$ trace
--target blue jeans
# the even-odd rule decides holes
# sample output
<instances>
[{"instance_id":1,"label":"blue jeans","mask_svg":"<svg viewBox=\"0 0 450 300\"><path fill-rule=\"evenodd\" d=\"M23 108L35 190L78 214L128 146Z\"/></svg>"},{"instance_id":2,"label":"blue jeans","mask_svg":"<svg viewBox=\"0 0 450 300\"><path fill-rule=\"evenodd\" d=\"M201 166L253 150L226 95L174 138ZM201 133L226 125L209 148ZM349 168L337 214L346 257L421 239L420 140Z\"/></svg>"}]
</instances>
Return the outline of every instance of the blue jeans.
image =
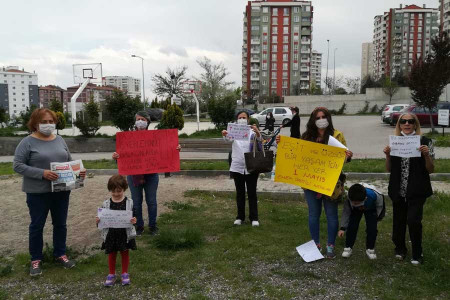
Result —
<instances>
[{"instance_id":1,"label":"blue jeans","mask_svg":"<svg viewBox=\"0 0 450 300\"><path fill-rule=\"evenodd\" d=\"M338 230L338 205L336 202L332 202L328 200L324 197L317 199L317 193L313 191L309 190L304 190L309 212L309 226L310 234L312 238L316 244L320 244L320 218L322 210L322 201L323 203L327 220L328 242L326 243L334 245L336 238Z\"/></svg>"},{"instance_id":2,"label":"blue jeans","mask_svg":"<svg viewBox=\"0 0 450 300\"><path fill-rule=\"evenodd\" d=\"M134 186L131 174L127 176L128 185L129 185L133 202L134 209L136 213L137 222L136 225L138 227L144 227L144 222L142 213L143 193L145 190L145 200L147 204L148 213L149 219L149 227L156 227L157 207L157 201L156 197L159 180L159 174L145 174L144 177L145 179L145 183L139 186Z\"/></svg>"},{"instance_id":3,"label":"blue jeans","mask_svg":"<svg viewBox=\"0 0 450 300\"><path fill-rule=\"evenodd\" d=\"M49 210L51 214L53 227L53 245L54 249L53 254L56 258L66 254L66 244L67 228L66 224L68 211L70 191L63 191L65 192L45 193L27 193L27 203L29 210L31 221L29 228L29 250L32 262L33 260L43 260L43 231Z\"/></svg>"}]
</instances>

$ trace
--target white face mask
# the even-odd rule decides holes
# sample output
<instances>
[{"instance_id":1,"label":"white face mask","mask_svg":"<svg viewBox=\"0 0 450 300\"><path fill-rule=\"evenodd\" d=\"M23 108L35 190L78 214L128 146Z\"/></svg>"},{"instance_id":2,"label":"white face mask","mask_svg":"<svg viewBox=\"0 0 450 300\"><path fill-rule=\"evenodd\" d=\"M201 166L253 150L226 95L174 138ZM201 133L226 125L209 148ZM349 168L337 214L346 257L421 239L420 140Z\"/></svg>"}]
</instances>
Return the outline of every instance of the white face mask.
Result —
<instances>
[{"instance_id":1,"label":"white face mask","mask_svg":"<svg viewBox=\"0 0 450 300\"><path fill-rule=\"evenodd\" d=\"M328 127L329 124L327 119L320 119L315 121L316 126L320 129L324 129L324 128Z\"/></svg>"},{"instance_id":2,"label":"white face mask","mask_svg":"<svg viewBox=\"0 0 450 300\"><path fill-rule=\"evenodd\" d=\"M135 122L135 126L139 129L145 129L147 128L147 124L148 124L146 121L142 120L138 120Z\"/></svg>"},{"instance_id":3,"label":"white face mask","mask_svg":"<svg viewBox=\"0 0 450 300\"><path fill-rule=\"evenodd\" d=\"M247 119L238 119L237 122L237 124L241 124L246 125L249 123L247 123Z\"/></svg>"},{"instance_id":4,"label":"white face mask","mask_svg":"<svg viewBox=\"0 0 450 300\"><path fill-rule=\"evenodd\" d=\"M39 124L39 132L42 134L46 136L50 136L53 132L55 130L56 126L55 124Z\"/></svg>"}]
</instances>

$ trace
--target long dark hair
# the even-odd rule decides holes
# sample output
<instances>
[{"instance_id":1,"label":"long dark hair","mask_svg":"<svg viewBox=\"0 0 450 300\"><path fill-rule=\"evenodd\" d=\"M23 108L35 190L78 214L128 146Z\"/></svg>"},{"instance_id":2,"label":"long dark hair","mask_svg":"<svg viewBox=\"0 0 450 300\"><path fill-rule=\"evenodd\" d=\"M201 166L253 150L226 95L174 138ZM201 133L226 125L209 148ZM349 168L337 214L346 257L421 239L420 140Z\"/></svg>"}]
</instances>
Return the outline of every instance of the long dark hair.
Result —
<instances>
[{"instance_id":1,"label":"long dark hair","mask_svg":"<svg viewBox=\"0 0 450 300\"><path fill-rule=\"evenodd\" d=\"M311 114L309 119L306 125L306 131L302 134L302 139L309 141L316 142L319 135L318 128L315 123L317 115L319 112L323 112L329 124L325 131L322 143L327 144L328 144L329 136L333 136L334 132L334 129L331 117L331 115L327 108L323 107L316 107Z\"/></svg>"}]
</instances>

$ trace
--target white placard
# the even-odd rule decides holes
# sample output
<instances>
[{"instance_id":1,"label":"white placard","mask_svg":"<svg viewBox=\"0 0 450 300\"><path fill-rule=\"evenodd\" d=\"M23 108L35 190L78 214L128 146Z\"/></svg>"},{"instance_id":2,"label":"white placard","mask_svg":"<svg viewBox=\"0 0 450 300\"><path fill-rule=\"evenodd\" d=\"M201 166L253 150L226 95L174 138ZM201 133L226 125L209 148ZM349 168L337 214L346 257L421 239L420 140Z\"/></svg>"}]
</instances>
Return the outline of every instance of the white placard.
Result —
<instances>
[{"instance_id":1,"label":"white placard","mask_svg":"<svg viewBox=\"0 0 450 300\"><path fill-rule=\"evenodd\" d=\"M314 241L312 240L308 242L297 247L296 248L297 251L302 258L305 262L310 262L318 260L325 258L324 257L318 249Z\"/></svg>"},{"instance_id":2,"label":"white placard","mask_svg":"<svg viewBox=\"0 0 450 300\"><path fill-rule=\"evenodd\" d=\"M349 149L335 138L333 136L329 136L329 137L328 145L331 146L337 147L339 148L343 148L348 150Z\"/></svg>"},{"instance_id":3,"label":"white placard","mask_svg":"<svg viewBox=\"0 0 450 300\"><path fill-rule=\"evenodd\" d=\"M438 110L438 125L447 126L449 126L449 110Z\"/></svg>"},{"instance_id":4,"label":"white placard","mask_svg":"<svg viewBox=\"0 0 450 300\"><path fill-rule=\"evenodd\" d=\"M250 138L251 130L251 126L249 125L244 124L228 123L227 128L227 139L232 140L239 140L248 141Z\"/></svg>"},{"instance_id":5,"label":"white placard","mask_svg":"<svg viewBox=\"0 0 450 300\"><path fill-rule=\"evenodd\" d=\"M74 160L76 161L64 162L54 162L50 163L50 167L51 171L56 173L58 176L57 180L51 181L52 192L67 191L84 187L84 178L81 178L80 171L84 168L83 164L81 160Z\"/></svg>"},{"instance_id":6,"label":"white placard","mask_svg":"<svg viewBox=\"0 0 450 300\"><path fill-rule=\"evenodd\" d=\"M98 208L98 213L97 215L101 221L97 224L99 229L108 228L128 228L133 226L131 222L132 216L132 211L128 210L114 210L103 208Z\"/></svg>"},{"instance_id":7,"label":"white placard","mask_svg":"<svg viewBox=\"0 0 450 300\"><path fill-rule=\"evenodd\" d=\"M415 157L421 157L421 152L419 151L420 143L420 135L404 136L399 136L389 135L389 145L391 149L390 155L395 156L408 158Z\"/></svg>"}]
</instances>

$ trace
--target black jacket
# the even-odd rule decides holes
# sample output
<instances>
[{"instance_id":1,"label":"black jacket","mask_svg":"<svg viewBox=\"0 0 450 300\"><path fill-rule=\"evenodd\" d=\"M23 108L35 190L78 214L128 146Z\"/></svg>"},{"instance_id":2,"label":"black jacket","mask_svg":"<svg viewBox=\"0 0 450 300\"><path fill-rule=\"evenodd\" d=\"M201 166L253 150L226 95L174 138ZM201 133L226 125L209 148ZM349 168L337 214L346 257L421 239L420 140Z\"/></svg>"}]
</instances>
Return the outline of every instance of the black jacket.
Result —
<instances>
[{"instance_id":1,"label":"black jacket","mask_svg":"<svg viewBox=\"0 0 450 300\"><path fill-rule=\"evenodd\" d=\"M433 193L429 174L426 168L425 158L422 156L420 157L410 158L410 163L407 189L406 194L406 198L410 201L420 199L424 202L426 198L430 197ZM401 176L401 157L392 156L390 159L391 161L391 170L388 190L388 194L394 203L395 202L399 201L400 184ZM430 140L422 135L421 140L421 145L429 145Z\"/></svg>"},{"instance_id":2,"label":"black jacket","mask_svg":"<svg viewBox=\"0 0 450 300\"><path fill-rule=\"evenodd\" d=\"M290 137L299 139L301 137L300 132L300 118L298 114L295 114L291 120L284 125L284 127L291 127L290 131L291 133Z\"/></svg>"},{"instance_id":3,"label":"black jacket","mask_svg":"<svg viewBox=\"0 0 450 300\"><path fill-rule=\"evenodd\" d=\"M271 117L273 118L266 118L266 121L264 129L268 129L270 131L274 131L275 118Z\"/></svg>"}]
</instances>

